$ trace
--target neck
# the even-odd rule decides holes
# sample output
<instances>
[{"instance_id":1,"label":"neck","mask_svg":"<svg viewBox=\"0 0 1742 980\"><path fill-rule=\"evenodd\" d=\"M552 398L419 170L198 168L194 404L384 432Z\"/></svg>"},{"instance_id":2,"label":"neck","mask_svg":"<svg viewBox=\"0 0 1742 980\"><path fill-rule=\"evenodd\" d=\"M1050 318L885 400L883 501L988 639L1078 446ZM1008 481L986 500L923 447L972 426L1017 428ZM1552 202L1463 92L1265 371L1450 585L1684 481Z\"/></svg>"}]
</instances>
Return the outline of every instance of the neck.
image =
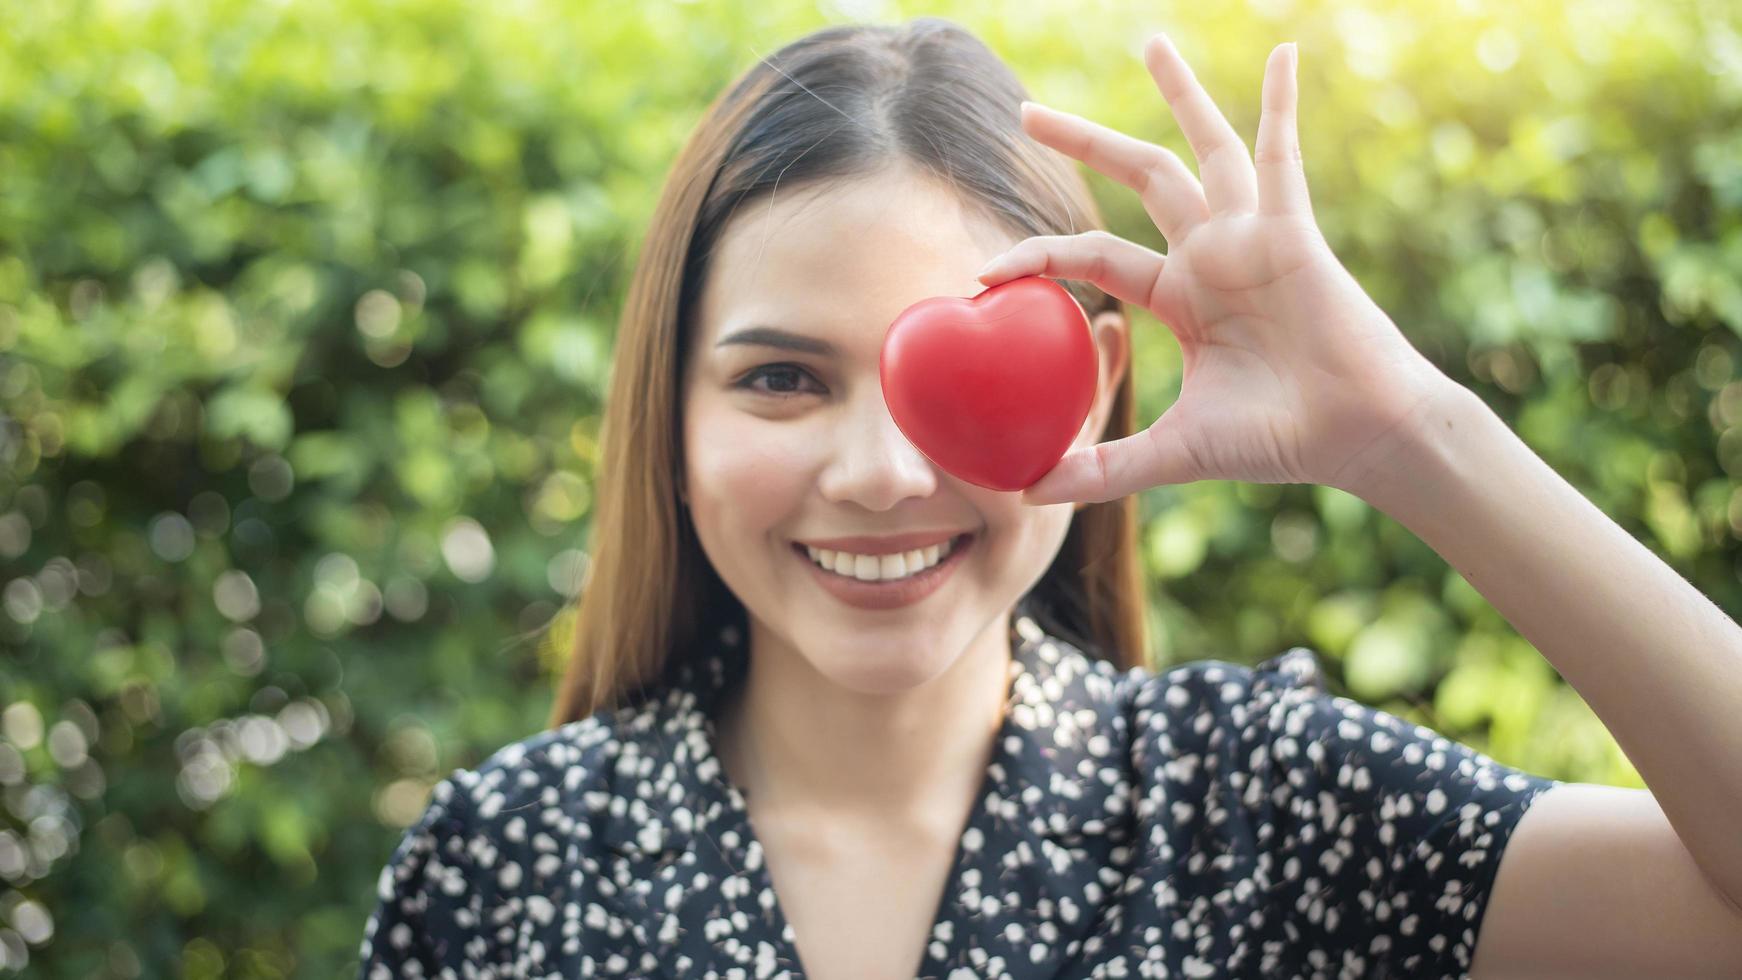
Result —
<instances>
[{"instance_id":1,"label":"neck","mask_svg":"<svg viewBox=\"0 0 1742 980\"><path fill-rule=\"evenodd\" d=\"M747 676L719 713L720 756L732 782L762 811L853 813L894 820L927 819L938 811L939 801L971 798L981 784L1006 707L1010 658L1010 615L1005 613L980 633L945 672L921 686L896 694L866 694L841 687L817 671L800 652L770 636L752 620Z\"/></svg>"}]
</instances>

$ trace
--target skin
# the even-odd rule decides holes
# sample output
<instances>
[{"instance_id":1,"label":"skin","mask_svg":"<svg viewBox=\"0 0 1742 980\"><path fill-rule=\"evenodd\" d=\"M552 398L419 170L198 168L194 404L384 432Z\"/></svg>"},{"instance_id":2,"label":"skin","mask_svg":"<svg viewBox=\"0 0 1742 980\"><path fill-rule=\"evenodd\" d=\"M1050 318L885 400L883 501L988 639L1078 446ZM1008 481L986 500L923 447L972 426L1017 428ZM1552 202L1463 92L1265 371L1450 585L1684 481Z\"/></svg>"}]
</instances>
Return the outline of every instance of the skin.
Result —
<instances>
[{"instance_id":1,"label":"skin","mask_svg":"<svg viewBox=\"0 0 1742 980\"><path fill-rule=\"evenodd\" d=\"M1069 530L1072 505L1026 506L1017 495L978 488L943 473L905 440L888 411L879 383L878 360L887 325L908 305L934 295L977 295L976 271L1017 239L964 206L948 185L899 163L871 176L788 190L743 209L723 234L700 298L683 385L683 491L706 557L748 610L750 669L739 699L720 713L721 754L731 778L753 799L764 827L785 815L828 814L836 823L905 827L945 840L958 833L1003 716L1012 608L1048 568ZM873 611L848 606L820 587L791 542L836 536L885 535L921 530L972 531L978 536L964 562L938 592L900 609ZM1092 324L1102 363L1097 399L1074 445L1090 446L1102 429L1127 358L1127 324L1118 314L1104 314ZM829 341L839 353L832 357L757 346L715 346L720 338L754 323Z\"/></svg>"}]
</instances>

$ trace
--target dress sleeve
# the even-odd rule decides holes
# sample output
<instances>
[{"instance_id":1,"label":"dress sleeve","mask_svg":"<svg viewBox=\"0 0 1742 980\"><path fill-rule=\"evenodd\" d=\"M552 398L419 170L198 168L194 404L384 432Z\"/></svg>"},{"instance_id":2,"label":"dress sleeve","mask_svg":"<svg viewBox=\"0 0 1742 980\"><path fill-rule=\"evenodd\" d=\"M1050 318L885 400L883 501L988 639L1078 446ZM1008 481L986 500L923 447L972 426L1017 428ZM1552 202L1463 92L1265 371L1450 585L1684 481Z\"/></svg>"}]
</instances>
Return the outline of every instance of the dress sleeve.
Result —
<instances>
[{"instance_id":1,"label":"dress sleeve","mask_svg":"<svg viewBox=\"0 0 1742 980\"><path fill-rule=\"evenodd\" d=\"M479 962L483 941L478 935L477 869L470 849L472 813L461 770L435 785L430 803L418 821L407 829L378 878L376 907L364 926L358 980L387 980L391 978L453 978L467 975L461 964Z\"/></svg>"},{"instance_id":2,"label":"dress sleeve","mask_svg":"<svg viewBox=\"0 0 1742 980\"><path fill-rule=\"evenodd\" d=\"M1294 925L1287 934L1299 940L1298 960L1321 969L1367 975L1467 977L1481 922L1505 846L1524 812L1540 794L1561 782L1506 766L1466 745L1387 712L1327 692L1316 654L1300 646L1258 665L1252 671L1246 749L1252 770L1242 806L1259 824L1259 852L1270 856L1271 902Z\"/></svg>"}]
</instances>

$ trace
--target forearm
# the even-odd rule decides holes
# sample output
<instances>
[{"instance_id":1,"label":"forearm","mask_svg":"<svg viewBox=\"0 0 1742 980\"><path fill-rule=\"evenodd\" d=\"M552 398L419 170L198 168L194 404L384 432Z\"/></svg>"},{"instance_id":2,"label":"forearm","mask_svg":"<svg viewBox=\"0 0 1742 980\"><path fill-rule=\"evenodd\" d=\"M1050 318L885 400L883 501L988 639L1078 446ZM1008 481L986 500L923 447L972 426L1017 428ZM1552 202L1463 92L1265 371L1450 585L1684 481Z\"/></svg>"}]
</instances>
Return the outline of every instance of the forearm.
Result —
<instances>
[{"instance_id":1,"label":"forearm","mask_svg":"<svg viewBox=\"0 0 1742 980\"><path fill-rule=\"evenodd\" d=\"M1400 458L1355 493L1414 532L1457 570L1548 660L1602 720L1640 774L1691 854L1714 885L1736 902L1742 899L1742 627L1560 477L1470 390L1449 382L1433 410L1422 417Z\"/></svg>"}]
</instances>

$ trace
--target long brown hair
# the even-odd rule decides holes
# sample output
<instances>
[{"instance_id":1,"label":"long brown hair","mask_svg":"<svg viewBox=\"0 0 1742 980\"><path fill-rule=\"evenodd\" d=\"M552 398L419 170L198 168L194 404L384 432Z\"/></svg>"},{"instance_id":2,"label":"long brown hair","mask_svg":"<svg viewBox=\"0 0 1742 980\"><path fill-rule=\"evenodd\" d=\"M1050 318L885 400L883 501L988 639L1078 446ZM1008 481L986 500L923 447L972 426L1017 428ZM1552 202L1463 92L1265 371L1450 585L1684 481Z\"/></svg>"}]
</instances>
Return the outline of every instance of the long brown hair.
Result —
<instances>
[{"instance_id":1,"label":"long brown hair","mask_svg":"<svg viewBox=\"0 0 1742 980\"><path fill-rule=\"evenodd\" d=\"M1022 133L1017 109L1027 93L1008 67L973 34L946 19L920 18L899 26L849 25L815 30L752 66L710 105L669 171L630 284L619 327L601 434L590 557L576 612L572 649L550 718L553 727L623 703L711 633L745 625L745 611L710 565L676 493L681 465L680 388L691 318L712 250L735 209L773 191L868 174L898 159L918 164L952 185L969 205L1019 236L1071 234L1102 227L1098 210L1074 162ZM1145 662L1144 607L1136 537L1136 500L1124 497L1078 509L1059 553L1023 603L1044 629L1124 668ZM1135 430L1129 357L1101 438L1118 438ZM1092 318L1104 311L1124 312L1120 302L1086 283L1064 282Z\"/></svg>"}]
</instances>

